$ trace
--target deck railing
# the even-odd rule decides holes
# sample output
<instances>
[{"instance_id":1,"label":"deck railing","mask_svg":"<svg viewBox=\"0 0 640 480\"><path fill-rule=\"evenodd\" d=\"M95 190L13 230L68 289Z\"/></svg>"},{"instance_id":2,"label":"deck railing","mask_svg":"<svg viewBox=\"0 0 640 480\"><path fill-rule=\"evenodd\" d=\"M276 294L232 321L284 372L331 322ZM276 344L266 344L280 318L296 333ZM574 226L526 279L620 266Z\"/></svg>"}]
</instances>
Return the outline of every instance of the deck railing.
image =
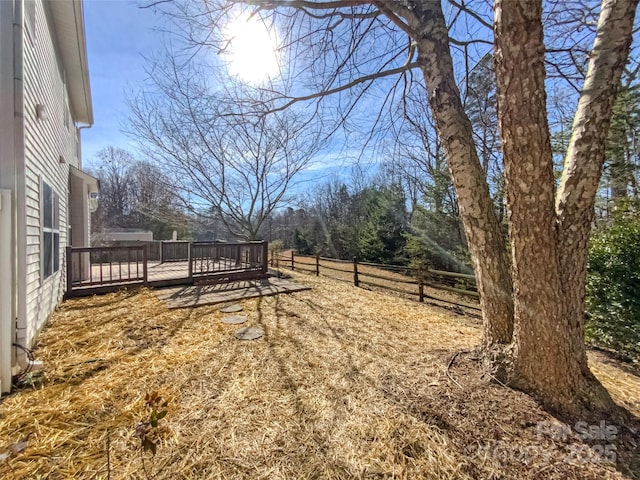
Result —
<instances>
[{"instance_id":1,"label":"deck railing","mask_svg":"<svg viewBox=\"0 0 640 480\"><path fill-rule=\"evenodd\" d=\"M185 241L160 241L160 263L169 262L174 262L189 261L189 242Z\"/></svg>"},{"instance_id":2,"label":"deck railing","mask_svg":"<svg viewBox=\"0 0 640 480\"><path fill-rule=\"evenodd\" d=\"M162 254L150 260L146 244L126 246L66 248L67 270L67 297L97 293L102 293L124 287L142 285L156 286L165 285L186 285L196 283L225 282L234 279L246 279L259 278L267 273L268 242L229 243L225 242L167 242L162 247ZM163 262L175 262L168 267ZM151 279L149 279L149 268L151 268Z\"/></svg>"},{"instance_id":3,"label":"deck railing","mask_svg":"<svg viewBox=\"0 0 640 480\"><path fill-rule=\"evenodd\" d=\"M189 263L189 277L196 277L229 272L251 272L266 273L268 258L268 242L259 242L232 243L222 242L195 242L190 244Z\"/></svg>"},{"instance_id":4,"label":"deck railing","mask_svg":"<svg viewBox=\"0 0 640 480\"><path fill-rule=\"evenodd\" d=\"M106 286L117 284L122 285L145 284L147 280L147 247L142 246L104 247L84 247L80 248L66 247L66 254L68 270L67 275L67 291L70 292L75 289L86 287Z\"/></svg>"}]
</instances>

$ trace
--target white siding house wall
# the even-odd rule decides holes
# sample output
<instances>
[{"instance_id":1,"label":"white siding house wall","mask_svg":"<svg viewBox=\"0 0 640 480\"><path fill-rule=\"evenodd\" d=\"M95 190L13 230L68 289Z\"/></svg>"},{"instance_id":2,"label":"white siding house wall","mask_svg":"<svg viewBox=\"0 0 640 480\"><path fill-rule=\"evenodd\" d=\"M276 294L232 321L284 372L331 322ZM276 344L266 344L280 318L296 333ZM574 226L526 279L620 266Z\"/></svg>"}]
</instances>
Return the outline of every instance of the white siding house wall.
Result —
<instances>
[{"instance_id":1,"label":"white siding house wall","mask_svg":"<svg viewBox=\"0 0 640 480\"><path fill-rule=\"evenodd\" d=\"M9 2L0 1L0 164L0 221L0 393L8 392L11 388L13 356L13 337L16 314L16 280L14 264L16 258L14 236L14 224L16 217L16 166L14 148L14 109L15 105L14 90L13 5Z\"/></svg>"},{"instance_id":2,"label":"white siding house wall","mask_svg":"<svg viewBox=\"0 0 640 480\"><path fill-rule=\"evenodd\" d=\"M77 132L69 112L69 103L64 71L56 45L56 33L53 29L49 7L41 0L33 0L32 11L25 10L24 49L25 169L26 215L26 314L27 322L26 331L17 331L18 343L30 346L49 315L61 299L65 288L64 263L64 249L67 244L68 227L69 165L80 167L77 155ZM59 270L46 279L43 272L42 189L43 182L49 184L59 196L59 229L60 235ZM38 119L37 111L43 112Z\"/></svg>"}]
</instances>

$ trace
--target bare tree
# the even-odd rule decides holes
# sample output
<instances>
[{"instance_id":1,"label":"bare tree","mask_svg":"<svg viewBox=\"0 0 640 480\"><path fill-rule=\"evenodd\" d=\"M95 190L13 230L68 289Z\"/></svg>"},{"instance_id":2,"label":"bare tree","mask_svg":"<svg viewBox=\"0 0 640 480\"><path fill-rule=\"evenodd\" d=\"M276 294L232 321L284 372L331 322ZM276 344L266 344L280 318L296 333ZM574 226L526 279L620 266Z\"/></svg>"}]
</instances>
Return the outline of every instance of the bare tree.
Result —
<instances>
[{"instance_id":1,"label":"bare tree","mask_svg":"<svg viewBox=\"0 0 640 480\"><path fill-rule=\"evenodd\" d=\"M426 94L423 88L415 88L415 92L408 93L402 103L398 119L392 127L394 152L391 163L396 163L393 167L399 169L406 181L416 183L416 188L421 195L427 209L439 213L448 212L457 216L457 206L453 186L446 159L435 125L427 104L418 100L414 95L420 95L423 99Z\"/></svg>"},{"instance_id":2,"label":"bare tree","mask_svg":"<svg viewBox=\"0 0 640 480\"><path fill-rule=\"evenodd\" d=\"M131 99L130 133L139 141L142 151L162 169L185 208L196 214L222 222L232 236L247 240L257 240L264 221L278 208L288 204L287 192L298 182L298 174L309 166L321 143L318 132L303 122L293 110L270 115L254 112L250 114L235 110L229 96L216 92L207 82L208 75L198 68L187 65L179 65L178 57L169 55L151 71L150 79L154 88Z\"/></svg>"},{"instance_id":3,"label":"bare tree","mask_svg":"<svg viewBox=\"0 0 640 480\"><path fill-rule=\"evenodd\" d=\"M132 177L129 173L130 166L134 164L136 160L127 150L109 146L97 152L97 167L95 173L100 181L100 195L99 206L92 219L92 227L94 231L101 230L106 227L125 227L132 208L132 199L134 186Z\"/></svg>"},{"instance_id":4,"label":"bare tree","mask_svg":"<svg viewBox=\"0 0 640 480\"><path fill-rule=\"evenodd\" d=\"M178 203L176 197L163 174L157 167L139 159L125 149L108 146L98 152L94 172L100 182L100 197L97 210L92 215L92 232L95 236L94 240L98 243L106 241L102 236L106 228L144 228L152 231L156 239L169 239L174 230L178 230L183 236L186 232L188 220Z\"/></svg>"},{"instance_id":5,"label":"bare tree","mask_svg":"<svg viewBox=\"0 0 640 480\"><path fill-rule=\"evenodd\" d=\"M339 121L347 125L360 98L380 84L385 89L378 113L406 95L416 81L422 81L452 177L480 291L484 328L482 350L486 361L502 379L540 398L547 406L569 412L590 404L610 407L610 398L590 374L586 360L583 331L587 244L601 170L611 108L630 47L637 0L603 0L596 25L581 38L548 36L569 42L554 52L544 50L542 1L497 1L495 5L495 49L499 112L507 185L511 237L509 251L505 245L475 141L455 75L452 51L485 44L485 51L475 49L478 61L485 53L491 37L485 34L462 40L450 33L463 16L486 31L492 28L491 18L450 0L448 22L440 0L339 0L316 2L302 0L236 1L232 2L208 0L196 15L193 3L185 2L175 14L188 23L187 37L198 46L223 51L228 40L211 34L240 3L283 33L282 46L287 51L285 76L262 89L272 95L267 105L272 113L315 100L316 110L333 108ZM567 64L558 66L560 77L570 78L562 71L565 66L578 72L572 80L580 96L560 187L554 199L555 185L546 111L545 62L555 53L566 53ZM369 128L380 128L383 116L369 114ZM590 54L579 59L573 54L590 43ZM564 11L572 22L581 12L575 9ZM252 99L243 105L252 107Z\"/></svg>"}]
</instances>

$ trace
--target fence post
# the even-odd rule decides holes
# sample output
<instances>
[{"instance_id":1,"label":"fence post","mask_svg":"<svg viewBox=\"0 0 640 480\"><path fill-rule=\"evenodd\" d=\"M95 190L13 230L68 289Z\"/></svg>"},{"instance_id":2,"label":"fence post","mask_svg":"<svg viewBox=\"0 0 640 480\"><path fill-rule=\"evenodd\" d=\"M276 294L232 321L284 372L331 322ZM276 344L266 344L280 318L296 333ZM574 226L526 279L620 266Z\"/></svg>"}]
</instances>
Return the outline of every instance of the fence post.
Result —
<instances>
[{"instance_id":1,"label":"fence post","mask_svg":"<svg viewBox=\"0 0 640 480\"><path fill-rule=\"evenodd\" d=\"M193 275L193 271L192 252L192 242L189 242L187 246L188 274L189 279L192 279Z\"/></svg>"},{"instance_id":2,"label":"fence post","mask_svg":"<svg viewBox=\"0 0 640 480\"><path fill-rule=\"evenodd\" d=\"M291 270L294 271L294 252L292 249L291 254Z\"/></svg>"},{"instance_id":3,"label":"fence post","mask_svg":"<svg viewBox=\"0 0 640 480\"><path fill-rule=\"evenodd\" d=\"M424 302L424 285L423 280L421 277L419 280L419 302Z\"/></svg>"},{"instance_id":4,"label":"fence post","mask_svg":"<svg viewBox=\"0 0 640 480\"><path fill-rule=\"evenodd\" d=\"M359 286L358 269L357 257L355 256L353 257L354 277L354 286L358 287Z\"/></svg>"},{"instance_id":5,"label":"fence post","mask_svg":"<svg viewBox=\"0 0 640 480\"><path fill-rule=\"evenodd\" d=\"M262 250L262 272L263 274L267 272L268 268L268 254L269 256L268 249L268 243L267 241L263 241Z\"/></svg>"},{"instance_id":6,"label":"fence post","mask_svg":"<svg viewBox=\"0 0 640 480\"><path fill-rule=\"evenodd\" d=\"M148 259L147 250L147 244L143 245L143 285L147 286L148 274L148 267L147 263Z\"/></svg>"},{"instance_id":7,"label":"fence post","mask_svg":"<svg viewBox=\"0 0 640 480\"><path fill-rule=\"evenodd\" d=\"M273 269L274 265L274 250L272 250L270 256L270 265Z\"/></svg>"},{"instance_id":8,"label":"fence post","mask_svg":"<svg viewBox=\"0 0 640 480\"><path fill-rule=\"evenodd\" d=\"M316 268L315 272L316 276L319 276L320 266L319 258L319 254L316 254Z\"/></svg>"},{"instance_id":9,"label":"fence post","mask_svg":"<svg viewBox=\"0 0 640 480\"><path fill-rule=\"evenodd\" d=\"M67 280L67 295L72 291L73 281L73 273L72 254L72 250L70 246L66 246L66 250ZM82 279L82 277L79 278Z\"/></svg>"}]
</instances>

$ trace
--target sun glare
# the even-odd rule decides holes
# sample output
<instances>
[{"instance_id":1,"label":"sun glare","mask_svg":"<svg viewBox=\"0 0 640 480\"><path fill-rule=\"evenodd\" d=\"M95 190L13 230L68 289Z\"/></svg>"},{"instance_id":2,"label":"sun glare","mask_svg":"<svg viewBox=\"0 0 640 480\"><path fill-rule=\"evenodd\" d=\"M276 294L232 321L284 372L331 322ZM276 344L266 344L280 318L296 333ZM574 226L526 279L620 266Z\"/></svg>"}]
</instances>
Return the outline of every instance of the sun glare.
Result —
<instances>
[{"instance_id":1,"label":"sun glare","mask_svg":"<svg viewBox=\"0 0 640 480\"><path fill-rule=\"evenodd\" d=\"M259 19L244 14L239 17L229 24L226 31L226 35L230 42L228 50L227 67L230 74L248 83L258 84L277 76L279 72L279 55L277 49L278 38L274 28L268 30L264 22Z\"/></svg>"}]
</instances>

